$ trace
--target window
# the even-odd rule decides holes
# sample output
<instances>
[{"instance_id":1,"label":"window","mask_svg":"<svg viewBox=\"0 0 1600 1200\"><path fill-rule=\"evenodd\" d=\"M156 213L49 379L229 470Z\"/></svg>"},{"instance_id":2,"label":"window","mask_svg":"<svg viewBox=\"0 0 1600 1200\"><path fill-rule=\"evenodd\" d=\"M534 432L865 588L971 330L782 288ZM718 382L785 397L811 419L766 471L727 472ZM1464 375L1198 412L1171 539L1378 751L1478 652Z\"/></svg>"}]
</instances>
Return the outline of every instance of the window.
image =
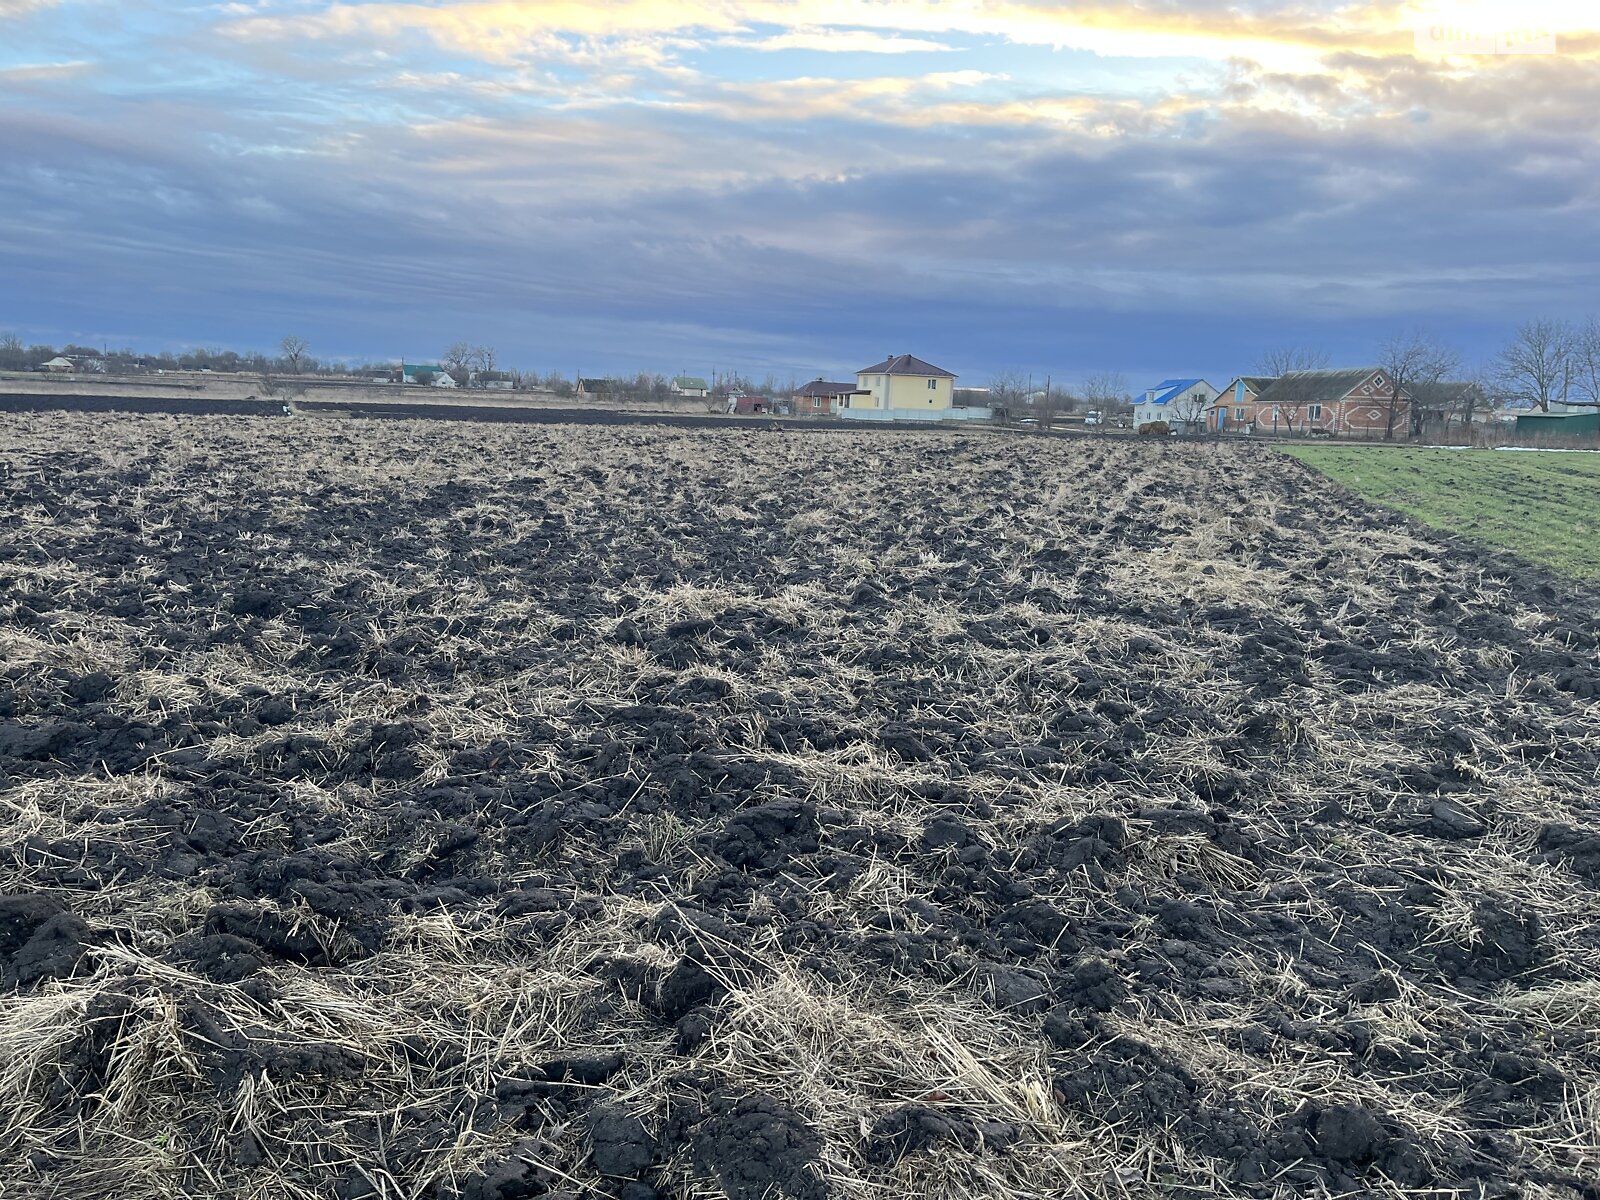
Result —
<instances>
[{"instance_id":1,"label":"window","mask_svg":"<svg viewBox=\"0 0 1600 1200\"><path fill-rule=\"evenodd\" d=\"M1243 406L1237 406L1234 411L1234 418L1238 421L1242 421L1246 420L1247 409Z\"/></svg>"},{"instance_id":2,"label":"window","mask_svg":"<svg viewBox=\"0 0 1600 1200\"><path fill-rule=\"evenodd\" d=\"M1312 404L1308 406L1308 418L1312 421L1321 421L1323 413L1323 406L1320 404Z\"/></svg>"},{"instance_id":3,"label":"window","mask_svg":"<svg viewBox=\"0 0 1600 1200\"><path fill-rule=\"evenodd\" d=\"M812 397L812 407L819 410L822 406L822 401L821 397Z\"/></svg>"},{"instance_id":4,"label":"window","mask_svg":"<svg viewBox=\"0 0 1600 1200\"><path fill-rule=\"evenodd\" d=\"M939 380L930 378L927 382L928 390L937 390Z\"/></svg>"}]
</instances>

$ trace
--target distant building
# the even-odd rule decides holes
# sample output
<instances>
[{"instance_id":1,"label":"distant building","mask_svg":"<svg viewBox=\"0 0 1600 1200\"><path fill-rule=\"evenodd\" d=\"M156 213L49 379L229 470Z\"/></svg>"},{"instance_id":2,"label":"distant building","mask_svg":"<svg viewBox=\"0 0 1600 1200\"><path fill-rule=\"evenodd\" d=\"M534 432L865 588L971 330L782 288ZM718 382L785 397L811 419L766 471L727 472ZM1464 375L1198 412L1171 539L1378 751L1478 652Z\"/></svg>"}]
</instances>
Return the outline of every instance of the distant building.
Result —
<instances>
[{"instance_id":1,"label":"distant building","mask_svg":"<svg viewBox=\"0 0 1600 1200\"><path fill-rule=\"evenodd\" d=\"M1409 432L1411 393L1402 387L1397 398L1391 381L1383 367L1290 372L1278 379L1260 393L1253 404L1253 432L1258 434L1384 437L1388 432Z\"/></svg>"},{"instance_id":2,"label":"distant building","mask_svg":"<svg viewBox=\"0 0 1600 1200\"><path fill-rule=\"evenodd\" d=\"M51 373L68 373L74 371L75 367L73 362L68 358L57 356L40 365L39 370Z\"/></svg>"},{"instance_id":3,"label":"distant building","mask_svg":"<svg viewBox=\"0 0 1600 1200\"><path fill-rule=\"evenodd\" d=\"M1550 412L1536 410L1515 416L1515 431L1519 439L1537 440L1590 439L1600 436L1600 410Z\"/></svg>"},{"instance_id":4,"label":"distant building","mask_svg":"<svg viewBox=\"0 0 1600 1200\"><path fill-rule=\"evenodd\" d=\"M1259 376L1241 376L1234 379L1211 403L1206 412L1206 428L1211 432L1240 433L1251 433L1256 398L1269 386L1276 381L1275 377Z\"/></svg>"},{"instance_id":5,"label":"distant building","mask_svg":"<svg viewBox=\"0 0 1600 1200\"><path fill-rule=\"evenodd\" d=\"M599 378L587 378L579 377L576 384L576 395L581 398L609 398L615 394L617 386L614 380Z\"/></svg>"},{"instance_id":6,"label":"distant building","mask_svg":"<svg viewBox=\"0 0 1600 1200\"><path fill-rule=\"evenodd\" d=\"M854 383L827 381L819 377L796 391L794 401L796 415L831 415L848 406L854 397L870 398L870 393L861 391Z\"/></svg>"},{"instance_id":7,"label":"distant building","mask_svg":"<svg viewBox=\"0 0 1600 1200\"><path fill-rule=\"evenodd\" d=\"M894 356L857 372L856 394L852 394L848 407L888 410L911 410L915 411L948 410L953 408L955 375L908 354Z\"/></svg>"},{"instance_id":8,"label":"distant building","mask_svg":"<svg viewBox=\"0 0 1600 1200\"><path fill-rule=\"evenodd\" d=\"M456 381L445 368L437 364L418 364L402 363L400 370L401 382L408 384L425 384L436 387L453 388L457 386Z\"/></svg>"},{"instance_id":9,"label":"distant building","mask_svg":"<svg viewBox=\"0 0 1600 1200\"><path fill-rule=\"evenodd\" d=\"M1205 379L1193 378L1179 379L1168 379L1145 391L1134 407L1134 424L1136 428L1151 423L1164 422L1176 430L1198 430L1203 424L1206 412L1219 393Z\"/></svg>"},{"instance_id":10,"label":"distant building","mask_svg":"<svg viewBox=\"0 0 1600 1200\"><path fill-rule=\"evenodd\" d=\"M704 398L710 395L710 389L706 380L696 377L680 376L671 380L670 389L672 394L685 397Z\"/></svg>"},{"instance_id":11,"label":"distant building","mask_svg":"<svg viewBox=\"0 0 1600 1200\"><path fill-rule=\"evenodd\" d=\"M771 414L774 410L773 402L767 397L757 394L733 393L728 396L728 412L744 415Z\"/></svg>"}]
</instances>

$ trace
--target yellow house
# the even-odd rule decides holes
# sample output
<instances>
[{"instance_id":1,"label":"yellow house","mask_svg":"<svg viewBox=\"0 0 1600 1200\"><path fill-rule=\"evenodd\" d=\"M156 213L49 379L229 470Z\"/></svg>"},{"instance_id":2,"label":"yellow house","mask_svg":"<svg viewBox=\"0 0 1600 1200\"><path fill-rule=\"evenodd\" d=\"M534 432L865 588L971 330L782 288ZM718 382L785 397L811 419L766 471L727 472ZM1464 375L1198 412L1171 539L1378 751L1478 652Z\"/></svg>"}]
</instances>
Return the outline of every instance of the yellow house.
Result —
<instances>
[{"instance_id":1,"label":"yellow house","mask_svg":"<svg viewBox=\"0 0 1600 1200\"><path fill-rule=\"evenodd\" d=\"M949 410L954 407L954 385L956 376L910 355L898 355L858 372L858 394L850 398L850 408L890 409L930 411Z\"/></svg>"}]
</instances>

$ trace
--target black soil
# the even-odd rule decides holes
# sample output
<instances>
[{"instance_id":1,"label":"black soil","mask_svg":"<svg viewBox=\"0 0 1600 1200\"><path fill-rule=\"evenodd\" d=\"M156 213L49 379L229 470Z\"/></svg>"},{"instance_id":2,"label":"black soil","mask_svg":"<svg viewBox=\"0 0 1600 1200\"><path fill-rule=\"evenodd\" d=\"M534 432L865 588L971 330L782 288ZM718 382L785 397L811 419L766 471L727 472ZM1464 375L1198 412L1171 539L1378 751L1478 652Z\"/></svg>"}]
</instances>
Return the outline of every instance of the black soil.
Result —
<instances>
[{"instance_id":1,"label":"black soil","mask_svg":"<svg viewBox=\"0 0 1600 1200\"><path fill-rule=\"evenodd\" d=\"M0 1028L13 1040L56 998L53 1041L0 1095L4 1195L193 1196L768 1198L971 1194L987 1178L1005 1195L1596 1197L1600 874L1600 621L1594 597L1537 571L1438 541L1262 448L1000 440L969 435L549 428L35 415L15 416L0 439ZM854 1033L774 1040L760 1031L810 1019L799 1000L763 1021L755 998L789 995L856 1009L905 1037L905 1053ZM988 1091L946 1070L919 1029L949 1017L1004 1068Z\"/></svg>"}]
</instances>

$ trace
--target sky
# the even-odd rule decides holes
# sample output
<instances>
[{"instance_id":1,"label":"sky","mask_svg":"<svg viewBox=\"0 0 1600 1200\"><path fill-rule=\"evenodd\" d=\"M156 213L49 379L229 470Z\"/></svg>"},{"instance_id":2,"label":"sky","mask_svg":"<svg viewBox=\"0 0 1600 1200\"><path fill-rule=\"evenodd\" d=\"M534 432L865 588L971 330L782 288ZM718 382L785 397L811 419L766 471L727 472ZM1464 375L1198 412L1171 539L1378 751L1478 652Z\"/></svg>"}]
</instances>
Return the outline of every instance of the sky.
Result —
<instances>
[{"instance_id":1,"label":"sky","mask_svg":"<svg viewBox=\"0 0 1600 1200\"><path fill-rule=\"evenodd\" d=\"M234 0L0 0L0 328L40 342L268 350L294 332L324 359L430 359L457 340L494 345L502 364L574 374L739 372L782 379L845 376L890 354L915 353L977 385L1010 370L1067 382L1114 370L1138 391L1167 376L1204 376L1220 387L1271 348L1302 344L1358 366L1394 331L1430 331L1474 359L1491 355L1523 318L1600 313L1600 5L1590 0L1465 0L1447 5L1306 0L528 0Z\"/></svg>"}]
</instances>

